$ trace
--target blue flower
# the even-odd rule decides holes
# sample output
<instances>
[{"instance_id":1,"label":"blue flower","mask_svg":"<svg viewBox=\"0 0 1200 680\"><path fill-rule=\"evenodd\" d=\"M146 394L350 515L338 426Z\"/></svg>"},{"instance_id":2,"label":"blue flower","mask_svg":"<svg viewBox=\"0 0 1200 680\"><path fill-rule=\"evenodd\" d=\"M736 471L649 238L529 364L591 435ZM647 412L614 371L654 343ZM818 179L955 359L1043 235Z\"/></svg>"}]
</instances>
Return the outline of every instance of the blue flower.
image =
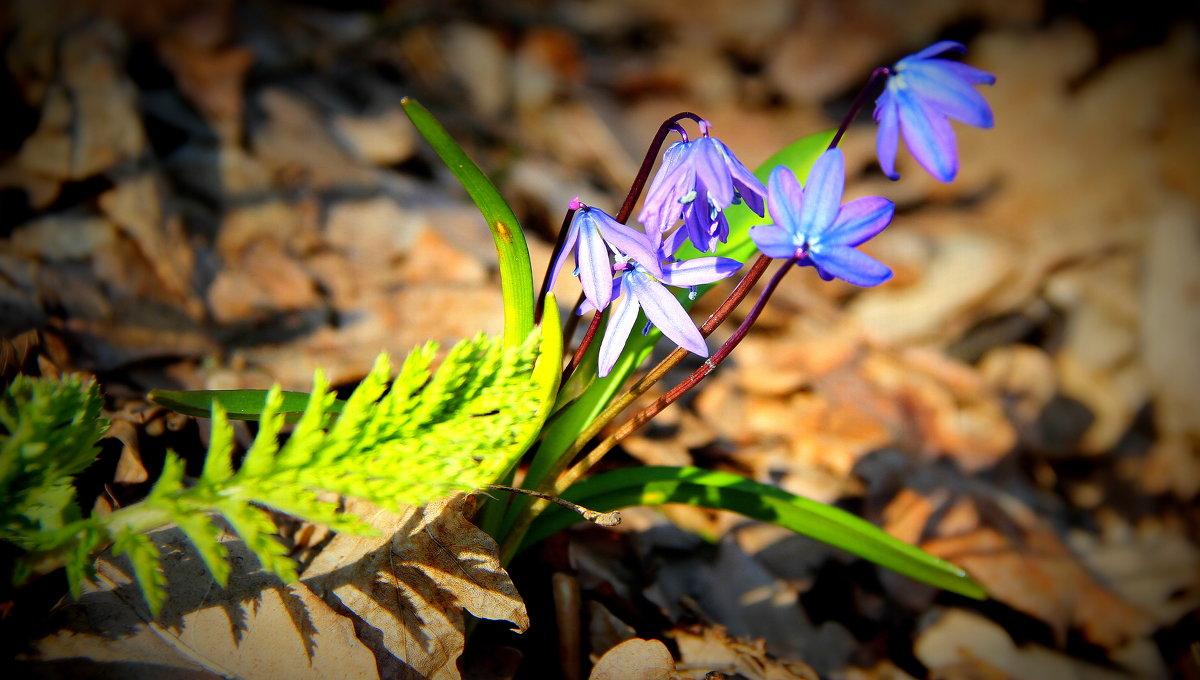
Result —
<instances>
[{"instance_id":1,"label":"blue flower","mask_svg":"<svg viewBox=\"0 0 1200 680\"><path fill-rule=\"evenodd\" d=\"M606 308L612 298L613 263L610 251L637 259L654 275L662 274L654 244L643 234L617 221L602 210L581 204L576 197L571 204L576 210L568 229L568 233L551 269L550 280L546 286L547 290L552 289L568 253L575 251L576 270L581 282L585 297L598 311Z\"/></svg>"},{"instance_id":2,"label":"blue flower","mask_svg":"<svg viewBox=\"0 0 1200 680\"><path fill-rule=\"evenodd\" d=\"M676 221L682 218L686 235L699 250L709 252L728 238L729 226L724 211L738 200L744 201L749 208L761 217L767 189L733 154L725 144L709 135L708 121L700 121L703 137L674 143L664 152L662 164L647 192L643 208L638 217L648 234L667 232Z\"/></svg>"},{"instance_id":3,"label":"blue flower","mask_svg":"<svg viewBox=\"0 0 1200 680\"><path fill-rule=\"evenodd\" d=\"M666 249L672 247L670 241L639 234L647 246L653 247L662 263L657 275L640 262L624 257L619 258L616 267L622 274L612 282L611 299L625 298L609 320L600 348L598 359L600 377L606 377L622 352L640 310L645 311L648 322L642 333L648 332L651 326L656 326L677 345L701 356L709 356L703 338L678 299L666 289L665 285L690 288L718 281L735 273L743 265L736 260L720 257L702 257L676 262ZM584 300L577 313L582 314L595 309L590 300Z\"/></svg>"},{"instance_id":4,"label":"blue flower","mask_svg":"<svg viewBox=\"0 0 1200 680\"><path fill-rule=\"evenodd\" d=\"M655 276L639 262L629 261L618 282L614 282L614 297L623 298L623 302L614 310L608 323L599 351L598 359L599 377L606 377L622 353L640 311L644 311L649 323L661 330L664 335L677 345L700 356L707 357L708 351L702 335L682 305L665 286L690 287L710 283L728 277L740 268L741 263L731 259L716 257L704 257L662 265L662 276Z\"/></svg>"},{"instance_id":5,"label":"blue flower","mask_svg":"<svg viewBox=\"0 0 1200 680\"><path fill-rule=\"evenodd\" d=\"M995 83L994 75L962 63L933 57L947 51L966 51L960 42L942 41L900 60L894 66L884 91L876 102L874 118L879 125L877 140L877 154L884 173L893 180L898 179L895 163L899 135L902 134L909 149L919 164L938 180L948 183L954 179L958 165L955 137L949 118L980 128L993 127L993 117L988 103L972 86Z\"/></svg>"},{"instance_id":6,"label":"blue flower","mask_svg":"<svg viewBox=\"0 0 1200 680\"><path fill-rule=\"evenodd\" d=\"M842 205L844 185L844 159L840 149L835 148L822 153L810 172L807 186L803 189L789 168L776 166L769 179L769 212L774 224L753 226L748 234L763 253L773 258L798 258L797 265L814 267L823 279L839 278L857 286L875 286L892 277L892 270L855 248L874 236L890 223L895 205L883 197L864 197Z\"/></svg>"}]
</instances>

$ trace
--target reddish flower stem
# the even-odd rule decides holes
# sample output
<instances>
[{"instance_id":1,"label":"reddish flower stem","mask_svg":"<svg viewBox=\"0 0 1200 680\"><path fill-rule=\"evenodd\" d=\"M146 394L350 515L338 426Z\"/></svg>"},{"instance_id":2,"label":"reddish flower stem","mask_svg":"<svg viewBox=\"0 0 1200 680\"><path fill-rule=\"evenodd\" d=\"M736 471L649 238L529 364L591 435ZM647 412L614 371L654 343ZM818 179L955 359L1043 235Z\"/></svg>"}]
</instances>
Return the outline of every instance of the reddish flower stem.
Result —
<instances>
[{"instance_id":1,"label":"reddish flower stem","mask_svg":"<svg viewBox=\"0 0 1200 680\"><path fill-rule=\"evenodd\" d=\"M836 147L863 106L878 82L885 78L893 72L889 67L879 67L874 70L864 86L859 92L830 143L827 149L832 149Z\"/></svg>"},{"instance_id":2,"label":"reddish flower stem","mask_svg":"<svg viewBox=\"0 0 1200 680\"><path fill-rule=\"evenodd\" d=\"M684 134L677 124L679 120L690 119L698 123L704 120L696 114L691 112L681 112L669 118L663 122L652 140L624 201L614 217L621 225L627 222L637 201L640 197L655 161L668 134L674 129ZM596 312L585 335L564 372L562 380L566 381L577 366L590 345L598 328L601 312ZM551 266L565 238L564 234L570 219L566 219L560 232L559 241L551 258ZM548 274L543 283L542 300L545 294L545 282L549 280Z\"/></svg>"},{"instance_id":3,"label":"reddish flower stem","mask_svg":"<svg viewBox=\"0 0 1200 680\"><path fill-rule=\"evenodd\" d=\"M600 321L602 317L602 312L596 312L593 315L585 334L573 355L568 365L564 371L560 384L565 383L570 377L581 361L587 349L598 330Z\"/></svg>"},{"instance_id":4,"label":"reddish flower stem","mask_svg":"<svg viewBox=\"0 0 1200 680\"><path fill-rule=\"evenodd\" d=\"M583 458L554 481L551 493L559 493L581 477L615 445L647 422L709 375L744 338L759 316L786 273L792 269L797 260L793 258L786 261L770 280L763 292L733 335L708 359L688 377L650 405L642 409L616 431L603 440ZM591 438L583 439L582 435L574 442L581 447ZM763 256L755 265L762 263L764 269L770 258ZM609 413L611 406L601 417ZM599 431L598 426L591 436ZM659 366L651 374L658 372ZM621 410L617 409L613 416Z\"/></svg>"}]
</instances>

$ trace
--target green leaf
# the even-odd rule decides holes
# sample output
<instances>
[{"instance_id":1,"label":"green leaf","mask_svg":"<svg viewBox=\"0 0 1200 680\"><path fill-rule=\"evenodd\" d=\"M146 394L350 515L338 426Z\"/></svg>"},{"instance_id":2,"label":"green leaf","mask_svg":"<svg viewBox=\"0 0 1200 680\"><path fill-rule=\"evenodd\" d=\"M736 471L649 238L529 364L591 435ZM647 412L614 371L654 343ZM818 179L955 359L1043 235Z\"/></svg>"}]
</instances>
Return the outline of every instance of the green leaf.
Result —
<instances>
[{"instance_id":1,"label":"green leaf","mask_svg":"<svg viewBox=\"0 0 1200 680\"><path fill-rule=\"evenodd\" d=\"M55 379L17 376L0 397L0 500L0 538L31 551L45 550L60 536L72 533L81 517L72 477L88 467L99 453L97 442L109 423L101 416L102 400L94 383L71 374Z\"/></svg>"},{"instance_id":2,"label":"green leaf","mask_svg":"<svg viewBox=\"0 0 1200 680\"><path fill-rule=\"evenodd\" d=\"M464 187L482 214L491 230L498 256L505 313L504 339L508 346L520 345L528 336L534 327L534 293L530 260L522 228L512 210L491 181L430 112L414 99L405 97L402 101L402 106L415 127Z\"/></svg>"},{"instance_id":3,"label":"green leaf","mask_svg":"<svg viewBox=\"0 0 1200 680\"><path fill-rule=\"evenodd\" d=\"M136 532L127 528L115 534L112 552L116 555L126 555L130 561L136 578L152 615L157 616L166 600L166 578L160 564L161 557L158 549L152 540L146 534Z\"/></svg>"},{"instance_id":4,"label":"green leaf","mask_svg":"<svg viewBox=\"0 0 1200 680\"><path fill-rule=\"evenodd\" d=\"M188 391L154 390L148 394L149 400L156 404L189 416L207 418L211 417L214 404L219 403L231 420L259 420L265 407L269 390L240 390L206 390ZM282 399L277 412L283 414L287 423L295 422L306 409L311 395L305 392L281 391ZM340 413L346 403L340 400L335 400L325 409L326 413Z\"/></svg>"},{"instance_id":5,"label":"green leaf","mask_svg":"<svg viewBox=\"0 0 1200 680\"><path fill-rule=\"evenodd\" d=\"M393 380L387 355L380 355L373 369L346 402L337 402L321 372L316 372L312 395L273 390L250 393L178 393L186 406L212 415L210 449L198 481L186 486L184 461L168 450L160 476L145 499L104 516L80 517L72 477L96 459L96 442L105 426L96 389L77 380L18 379L0 401L0 479L7 503L0 505L0 538L25 550L12 569L18 580L65 565L71 590L77 597L91 570L92 554L112 540L117 551L128 555L151 608L157 612L165 598L157 550L143 534L174 523L181 527L218 583L226 583L231 569L212 516L220 513L265 568L290 581L296 568L264 507L344 531L371 534L373 530L357 517L339 512L337 502L321 500L318 490L362 498L381 506L418 505L454 491L479 489L505 476L536 436L552 404L561 369L561 332L553 300L549 300L545 326L518 346L508 347L498 338L479 336L456 344L433 370L438 347L431 343L413 350ZM260 427L238 470L233 470L233 432L225 404L258 414ZM281 447L285 415L297 422Z\"/></svg>"},{"instance_id":6,"label":"green leaf","mask_svg":"<svg viewBox=\"0 0 1200 680\"><path fill-rule=\"evenodd\" d=\"M839 548L920 581L975 599L986 599L987 592L962 569L895 538L865 520L839 509L734 475L688 467L663 467L649 466L615 470L578 482L564 493L563 498L595 511L606 512L625 507L678 503L737 512L751 518L774 523ZM581 520L575 513L553 504L536 519L522 545L523 549Z\"/></svg>"},{"instance_id":7,"label":"green leaf","mask_svg":"<svg viewBox=\"0 0 1200 680\"><path fill-rule=\"evenodd\" d=\"M578 436L614 398L627 379L646 360L662 333L653 328L647 335L631 334L619 359L607 377L596 377L599 340L593 342L580 365L560 392L565 395L579 395L570 405L558 404L523 484L528 488L536 488L555 467L562 454ZM833 137L834 131L827 131L803 138L784 148L758 167L755 173L765 183L775 166L785 165L804 178ZM746 261L756 254L756 247L748 236L751 225L769 223L768 218L758 216L742 203L730 207L726 212L730 225L730 239L718 248L716 255ZM686 309L695 303L684 290L673 291ZM690 259L703 254L688 246L680 252L680 259ZM712 287L699 286L697 298ZM515 520L515 512L510 514L509 525Z\"/></svg>"}]
</instances>

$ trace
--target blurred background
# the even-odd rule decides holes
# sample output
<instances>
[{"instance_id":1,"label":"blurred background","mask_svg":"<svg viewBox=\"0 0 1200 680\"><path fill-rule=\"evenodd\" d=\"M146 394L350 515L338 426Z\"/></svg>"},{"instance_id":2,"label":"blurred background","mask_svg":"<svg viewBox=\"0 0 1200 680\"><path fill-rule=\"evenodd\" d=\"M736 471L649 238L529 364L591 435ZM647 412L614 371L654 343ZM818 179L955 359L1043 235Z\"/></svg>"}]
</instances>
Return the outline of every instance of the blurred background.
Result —
<instances>
[{"instance_id":1,"label":"blurred background","mask_svg":"<svg viewBox=\"0 0 1200 680\"><path fill-rule=\"evenodd\" d=\"M414 95L443 122L508 196L526 228L538 281L570 198L615 211L660 120L682 110L698 112L751 169L791 140L836 126L871 71L942 38L966 43L966 61L998 76L984 91L998 121L991 131L957 126L961 171L953 184L935 182L901 149L898 183L878 171L869 108L845 137L850 196L885 195L898 203L894 224L864 248L897 274L877 290L820 281L810 269L789 276L753 333L701 390L626 443L610 464L691 464L732 471L852 510L970 571L994 596L982 605L931 590L782 530L695 508L628 512L621 530L581 530L556 546L584 593L592 652L635 633L671 639L680 658L702 664L715 649L772 677L805 677L792 660L839 678L1200 677L1200 554L1196 497L1200 489L1200 173L1200 13L1194 4L1043 1L724 0L499 2L15 1L0 5L4 63L0 79L0 356L3 373L81 371L98 375L116 421L100 482L134 495L195 427L144 402L146 389L307 388L318 365L343 386L363 376L381 349L400 356L417 343L499 331L501 316L494 249L476 209L408 124L399 99ZM543 571L520 585L535 614L530 640L554 630ZM578 295L565 281L559 300Z\"/></svg>"}]
</instances>

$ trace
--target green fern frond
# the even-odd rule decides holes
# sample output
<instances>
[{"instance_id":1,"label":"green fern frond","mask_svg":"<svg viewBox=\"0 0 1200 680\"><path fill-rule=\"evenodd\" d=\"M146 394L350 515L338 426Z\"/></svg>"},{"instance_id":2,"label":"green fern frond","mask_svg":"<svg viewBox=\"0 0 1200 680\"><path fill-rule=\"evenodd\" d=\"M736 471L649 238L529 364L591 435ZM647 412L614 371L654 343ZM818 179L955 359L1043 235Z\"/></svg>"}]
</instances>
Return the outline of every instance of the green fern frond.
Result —
<instances>
[{"instance_id":1,"label":"green fern frond","mask_svg":"<svg viewBox=\"0 0 1200 680\"><path fill-rule=\"evenodd\" d=\"M80 519L81 514L75 500L73 477L93 462L99 452L97 442L107 427L107 421L101 417L102 402L95 384L72 374L55 380L17 376L0 400L0 496L0 539L34 551L44 549L46 543L56 541L62 530Z\"/></svg>"},{"instance_id":2,"label":"green fern frond","mask_svg":"<svg viewBox=\"0 0 1200 680\"><path fill-rule=\"evenodd\" d=\"M339 512L338 503L320 498L319 491L358 497L386 507L421 504L456 490L472 490L493 483L507 472L540 429L552 400L562 354L555 327L519 347L507 349L498 339L482 336L456 344L435 371L431 370L438 346L429 343L412 351L393 380L389 381L390 361L383 354L337 416L329 413L335 397L322 373L317 372L309 402L284 443L283 393L276 387L268 393L257 436L236 469L233 463L233 431L223 407L214 403L209 451L198 480L185 485L183 460L169 451L158 480L145 500L101 517L81 519L65 510L76 506L70 477L92 461L103 424L97 425L100 403L93 386L88 390L60 388L52 399L39 397L48 388L27 380L23 392L6 397L0 419L12 434L0 442L1 466L26 449L57 463L22 479L1 479L7 488L28 487L23 496L33 500L5 513L6 522L27 528L0 536L30 550L29 562L66 565L74 594L90 571L90 553L111 540L114 553L127 556L152 612L158 613L166 598L158 550L145 533L173 522L181 527L218 583L226 584L230 571L225 547L210 515L220 513L265 568L290 581L296 577L295 566L264 507L344 531L370 534L370 526L355 516ZM26 564L22 576L37 568Z\"/></svg>"}]
</instances>

